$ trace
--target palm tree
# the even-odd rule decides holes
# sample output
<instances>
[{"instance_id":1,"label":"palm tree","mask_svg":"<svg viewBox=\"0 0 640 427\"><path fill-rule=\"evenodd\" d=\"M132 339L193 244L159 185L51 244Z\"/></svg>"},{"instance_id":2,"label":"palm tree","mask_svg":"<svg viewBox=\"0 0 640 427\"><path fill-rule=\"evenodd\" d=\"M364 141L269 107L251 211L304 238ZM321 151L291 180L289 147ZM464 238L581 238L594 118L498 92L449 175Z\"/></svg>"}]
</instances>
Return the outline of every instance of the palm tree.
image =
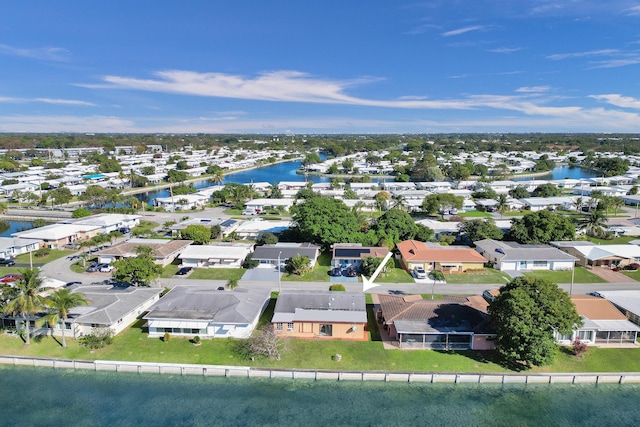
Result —
<instances>
[{"instance_id":1,"label":"palm tree","mask_svg":"<svg viewBox=\"0 0 640 427\"><path fill-rule=\"evenodd\" d=\"M432 293L431 298L433 301L434 297L434 292L435 286L437 281L444 281L444 275L442 271L438 270L433 270L430 274L430 275L433 279Z\"/></svg>"},{"instance_id":2,"label":"palm tree","mask_svg":"<svg viewBox=\"0 0 640 427\"><path fill-rule=\"evenodd\" d=\"M69 311L75 307L88 305L88 301L83 293L73 293L69 288L63 288L58 290L46 299L46 304L52 310L47 317L47 320L52 327L57 324L61 319L62 323L62 335L62 347L66 349L65 330Z\"/></svg>"},{"instance_id":3,"label":"palm tree","mask_svg":"<svg viewBox=\"0 0 640 427\"><path fill-rule=\"evenodd\" d=\"M229 279L225 286L227 289L232 290L233 290L240 285L239 284L238 279Z\"/></svg>"},{"instance_id":4,"label":"palm tree","mask_svg":"<svg viewBox=\"0 0 640 427\"><path fill-rule=\"evenodd\" d=\"M573 204L577 211L580 212L582 209L584 203L584 199L581 197L577 197L574 202L574 204Z\"/></svg>"},{"instance_id":5,"label":"palm tree","mask_svg":"<svg viewBox=\"0 0 640 427\"><path fill-rule=\"evenodd\" d=\"M500 213L502 219L505 210L507 210L508 206L507 198L505 194L500 194L497 199L497 209Z\"/></svg>"},{"instance_id":6,"label":"palm tree","mask_svg":"<svg viewBox=\"0 0 640 427\"><path fill-rule=\"evenodd\" d=\"M610 200L610 204L611 206L614 210L614 216L617 216L617 212L619 208L623 207L625 204L624 200L620 197L616 196L617 197L612 197Z\"/></svg>"},{"instance_id":7,"label":"palm tree","mask_svg":"<svg viewBox=\"0 0 640 427\"><path fill-rule=\"evenodd\" d=\"M590 212L586 217L582 219L579 223L585 230L588 235L596 237L602 237L605 233L604 229L607 227L607 219L605 213L601 210L597 209Z\"/></svg>"},{"instance_id":8,"label":"palm tree","mask_svg":"<svg viewBox=\"0 0 640 427\"><path fill-rule=\"evenodd\" d=\"M221 186L220 185L224 179L224 173L221 171L223 170L216 170L212 177L212 181L215 183L219 186Z\"/></svg>"},{"instance_id":9,"label":"palm tree","mask_svg":"<svg viewBox=\"0 0 640 427\"><path fill-rule=\"evenodd\" d=\"M26 335L25 344L30 345L30 321L29 316L37 313L45 307L46 298L41 294L51 289L42 285L42 280L37 269L26 269L21 270L22 278L15 282L15 286L17 290L17 295L5 306L5 314L17 315L21 316L24 321Z\"/></svg>"}]
</instances>

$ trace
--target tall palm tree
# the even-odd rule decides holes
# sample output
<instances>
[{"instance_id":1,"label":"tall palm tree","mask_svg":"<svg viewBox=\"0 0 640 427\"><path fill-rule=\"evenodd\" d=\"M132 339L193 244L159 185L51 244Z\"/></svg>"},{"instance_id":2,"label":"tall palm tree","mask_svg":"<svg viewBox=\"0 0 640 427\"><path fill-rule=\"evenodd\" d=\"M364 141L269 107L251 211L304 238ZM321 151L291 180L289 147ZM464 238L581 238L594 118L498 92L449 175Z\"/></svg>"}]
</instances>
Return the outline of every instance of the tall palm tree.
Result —
<instances>
[{"instance_id":1,"label":"tall palm tree","mask_svg":"<svg viewBox=\"0 0 640 427\"><path fill-rule=\"evenodd\" d=\"M221 186L220 185L224 179L224 172L223 174L222 170L216 170L211 179L215 183L219 186Z\"/></svg>"},{"instance_id":2,"label":"tall palm tree","mask_svg":"<svg viewBox=\"0 0 640 427\"><path fill-rule=\"evenodd\" d=\"M610 204L611 206L614 210L614 216L617 216L617 213L618 209L619 209L625 205L624 199L620 198L622 197L615 196L610 199Z\"/></svg>"},{"instance_id":3,"label":"tall palm tree","mask_svg":"<svg viewBox=\"0 0 640 427\"><path fill-rule=\"evenodd\" d=\"M502 219L505 209L506 211L508 207L507 196L504 194L500 194L497 199L497 209L500 213Z\"/></svg>"},{"instance_id":4,"label":"tall palm tree","mask_svg":"<svg viewBox=\"0 0 640 427\"><path fill-rule=\"evenodd\" d=\"M46 318L50 325L56 325L61 319L62 323L62 335L62 347L66 349L65 329L69 311L74 308L80 306L85 306L89 303L84 294L78 292L73 294L69 288L63 288L58 290L46 299L46 303L51 311Z\"/></svg>"},{"instance_id":5,"label":"tall palm tree","mask_svg":"<svg viewBox=\"0 0 640 427\"><path fill-rule=\"evenodd\" d=\"M603 210L596 209L596 210L590 212L586 217L582 219L579 223L585 230L588 235L596 237L600 237L604 235L607 222L606 216Z\"/></svg>"},{"instance_id":6,"label":"tall palm tree","mask_svg":"<svg viewBox=\"0 0 640 427\"><path fill-rule=\"evenodd\" d=\"M42 285L42 279L39 275L39 270L35 269L25 269L20 271L23 277L14 283L17 290L17 295L5 306L5 314L17 315L21 316L24 321L26 336L25 344L30 345L30 321L29 316L37 313L45 307L46 298L41 294L51 289Z\"/></svg>"},{"instance_id":7,"label":"tall palm tree","mask_svg":"<svg viewBox=\"0 0 640 427\"><path fill-rule=\"evenodd\" d=\"M574 206L578 212L582 211L582 208L584 203L584 199L581 197L577 197L574 202Z\"/></svg>"}]
</instances>

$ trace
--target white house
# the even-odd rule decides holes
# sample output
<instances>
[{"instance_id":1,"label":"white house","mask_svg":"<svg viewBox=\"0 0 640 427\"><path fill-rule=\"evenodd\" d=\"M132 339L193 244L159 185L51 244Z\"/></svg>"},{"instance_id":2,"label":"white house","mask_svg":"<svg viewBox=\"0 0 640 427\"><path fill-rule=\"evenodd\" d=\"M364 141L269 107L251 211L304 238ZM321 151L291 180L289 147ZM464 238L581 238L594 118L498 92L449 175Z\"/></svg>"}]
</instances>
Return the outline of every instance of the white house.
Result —
<instances>
[{"instance_id":1,"label":"white house","mask_svg":"<svg viewBox=\"0 0 640 427\"><path fill-rule=\"evenodd\" d=\"M155 206L163 208L167 211L173 211L188 210L203 207L209 202L209 196L201 195L196 193L196 194L175 195L171 197L158 198L154 199Z\"/></svg>"},{"instance_id":2,"label":"white house","mask_svg":"<svg viewBox=\"0 0 640 427\"><path fill-rule=\"evenodd\" d=\"M217 243L207 245L192 245L185 248L178 257L182 262L182 267L205 268L240 268L245 259L253 251L253 244L241 243Z\"/></svg>"},{"instance_id":3,"label":"white house","mask_svg":"<svg viewBox=\"0 0 640 427\"><path fill-rule=\"evenodd\" d=\"M508 242L498 241L491 239L485 239L474 242L477 251L489 261L495 264L495 268L502 271L545 270L573 270L577 258L549 245L526 245L513 242Z\"/></svg>"},{"instance_id":4,"label":"white house","mask_svg":"<svg viewBox=\"0 0 640 427\"><path fill-rule=\"evenodd\" d=\"M44 242L42 240L34 239L26 239L15 237L0 237L0 257L5 258L12 258L18 255L35 251L35 250L39 249Z\"/></svg>"},{"instance_id":5,"label":"white house","mask_svg":"<svg viewBox=\"0 0 640 427\"><path fill-rule=\"evenodd\" d=\"M173 335L192 337L197 335L201 338L249 338L270 300L270 289L253 289L237 288L233 291L217 290L209 286L175 286L175 287L149 309L148 313L144 317L148 322L149 338L161 337L167 332Z\"/></svg>"}]
</instances>

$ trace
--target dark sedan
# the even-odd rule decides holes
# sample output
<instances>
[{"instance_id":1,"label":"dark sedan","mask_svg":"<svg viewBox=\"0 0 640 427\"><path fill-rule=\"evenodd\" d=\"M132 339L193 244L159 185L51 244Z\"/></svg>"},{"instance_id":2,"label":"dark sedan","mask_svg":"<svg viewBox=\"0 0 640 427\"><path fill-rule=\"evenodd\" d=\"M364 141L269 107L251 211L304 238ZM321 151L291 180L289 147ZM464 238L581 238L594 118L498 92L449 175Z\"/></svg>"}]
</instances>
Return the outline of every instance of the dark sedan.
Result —
<instances>
[{"instance_id":1,"label":"dark sedan","mask_svg":"<svg viewBox=\"0 0 640 427\"><path fill-rule=\"evenodd\" d=\"M329 276L337 277L342 276L342 270L340 267L336 267L336 268L331 269L329 273L331 275Z\"/></svg>"},{"instance_id":2,"label":"dark sedan","mask_svg":"<svg viewBox=\"0 0 640 427\"><path fill-rule=\"evenodd\" d=\"M187 275L192 269L192 267L181 267L176 274L177 275Z\"/></svg>"}]
</instances>

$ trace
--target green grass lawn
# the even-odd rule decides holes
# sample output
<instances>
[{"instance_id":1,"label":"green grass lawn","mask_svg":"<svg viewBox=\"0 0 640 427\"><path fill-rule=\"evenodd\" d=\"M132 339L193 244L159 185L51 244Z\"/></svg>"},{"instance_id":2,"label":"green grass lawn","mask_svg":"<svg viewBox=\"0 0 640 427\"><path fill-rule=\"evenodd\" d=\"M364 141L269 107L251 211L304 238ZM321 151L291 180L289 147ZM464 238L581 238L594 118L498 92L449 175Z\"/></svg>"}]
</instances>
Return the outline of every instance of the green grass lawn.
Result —
<instances>
[{"instance_id":1,"label":"green grass lawn","mask_svg":"<svg viewBox=\"0 0 640 427\"><path fill-rule=\"evenodd\" d=\"M640 281L640 270L634 271L628 271L620 270L620 272L632 279L638 281Z\"/></svg>"},{"instance_id":2,"label":"green grass lawn","mask_svg":"<svg viewBox=\"0 0 640 427\"><path fill-rule=\"evenodd\" d=\"M381 275L374 281L382 283L415 283L414 278L405 270L401 266L399 260L394 259L395 267L389 271Z\"/></svg>"},{"instance_id":3,"label":"green grass lawn","mask_svg":"<svg viewBox=\"0 0 640 427\"><path fill-rule=\"evenodd\" d=\"M559 271L537 270L535 271L522 273L526 276L532 276L545 279L555 283L571 283L571 271ZM574 283L607 283L605 280L594 274L582 267L575 267Z\"/></svg>"},{"instance_id":4,"label":"green grass lawn","mask_svg":"<svg viewBox=\"0 0 640 427\"><path fill-rule=\"evenodd\" d=\"M72 250L62 250L50 249L49 255L42 257L36 257L34 254L32 257L33 264L45 264L55 260L72 254L76 252ZM30 256L28 253L16 256L15 261L18 264L30 264Z\"/></svg>"},{"instance_id":5,"label":"green grass lawn","mask_svg":"<svg viewBox=\"0 0 640 427\"><path fill-rule=\"evenodd\" d=\"M445 280L447 284L503 284L508 282L512 279L507 274L491 268L487 268L481 272L471 272L463 274L445 274Z\"/></svg>"},{"instance_id":6,"label":"green grass lawn","mask_svg":"<svg viewBox=\"0 0 640 427\"><path fill-rule=\"evenodd\" d=\"M188 277L189 279L210 280L240 280L246 271L246 269L242 268L196 268Z\"/></svg>"},{"instance_id":7,"label":"green grass lawn","mask_svg":"<svg viewBox=\"0 0 640 427\"><path fill-rule=\"evenodd\" d=\"M483 218L481 217L491 218L492 216L491 214L486 212L476 211L472 211L460 212L458 215L464 218Z\"/></svg>"},{"instance_id":8,"label":"green grass lawn","mask_svg":"<svg viewBox=\"0 0 640 427\"><path fill-rule=\"evenodd\" d=\"M169 264L163 268L163 272L162 272L160 277L165 278L170 278L174 276L180 268L180 266L175 264Z\"/></svg>"},{"instance_id":9,"label":"green grass lawn","mask_svg":"<svg viewBox=\"0 0 640 427\"><path fill-rule=\"evenodd\" d=\"M589 237L585 239L595 244L609 245L612 244L626 244L633 240L637 240L639 238L636 236L619 236L612 239L606 240L608 239L601 239L593 237Z\"/></svg>"},{"instance_id":10,"label":"green grass lawn","mask_svg":"<svg viewBox=\"0 0 640 427\"><path fill-rule=\"evenodd\" d=\"M64 350L57 340L51 337L32 340L31 346L24 346L22 339L0 333L0 346L2 353L19 356L48 357L87 360L108 360L233 365L278 368L405 371L422 372L511 372L497 361L495 352L411 350L384 350L375 323L370 323L371 341L363 342L309 340L289 340L280 362L261 358L252 361L242 358L237 351L237 347L243 340L225 339L203 340L200 347L193 346L188 339L173 337L167 342L148 337L141 327L144 321L140 321L135 325L114 338L114 343L105 348L96 350L92 353L73 339L67 339L68 347ZM534 368L529 372L640 372L640 349L603 349L590 347L583 358L575 358L567 349L559 349L554 364L540 368ZM332 360L334 354L342 354L342 361L338 363ZM368 307L371 316L373 307Z\"/></svg>"}]
</instances>

